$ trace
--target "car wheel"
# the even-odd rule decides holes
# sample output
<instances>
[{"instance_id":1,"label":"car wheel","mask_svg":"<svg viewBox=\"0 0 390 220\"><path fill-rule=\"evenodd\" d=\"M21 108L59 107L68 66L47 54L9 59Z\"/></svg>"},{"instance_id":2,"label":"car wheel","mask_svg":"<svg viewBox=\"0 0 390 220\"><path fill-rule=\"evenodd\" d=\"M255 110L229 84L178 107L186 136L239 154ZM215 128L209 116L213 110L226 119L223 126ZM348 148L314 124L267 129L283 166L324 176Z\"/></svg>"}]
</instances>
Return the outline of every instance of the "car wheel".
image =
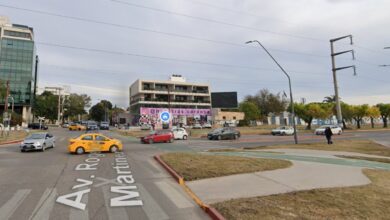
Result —
<instances>
[{"instance_id":1,"label":"car wheel","mask_svg":"<svg viewBox=\"0 0 390 220\"><path fill-rule=\"evenodd\" d=\"M152 140L151 138L149 141L149 144L153 144L154 142L153 138Z\"/></svg>"},{"instance_id":2,"label":"car wheel","mask_svg":"<svg viewBox=\"0 0 390 220\"><path fill-rule=\"evenodd\" d=\"M281 135L284 136L287 134L284 132L282 132Z\"/></svg>"},{"instance_id":3,"label":"car wheel","mask_svg":"<svg viewBox=\"0 0 390 220\"><path fill-rule=\"evenodd\" d=\"M174 138L170 138L169 143L173 143L174 142Z\"/></svg>"},{"instance_id":4,"label":"car wheel","mask_svg":"<svg viewBox=\"0 0 390 220\"><path fill-rule=\"evenodd\" d=\"M80 155L85 153L85 151L83 147L78 147L76 150L76 154Z\"/></svg>"},{"instance_id":5,"label":"car wheel","mask_svg":"<svg viewBox=\"0 0 390 220\"><path fill-rule=\"evenodd\" d=\"M23 149L21 149L21 152L25 152L25 150Z\"/></svg>"},{"instance_id":6,"label":"car wheel","mask_svg":"<svg viewBox=\"0 0 390 220\"><path fill-rule=\"evenodd\" d=\"M272 133L273 136L275 136L275 133Z\"/></svg>"},{"instance_id":7,"label":"car wheel","mask_svg":"<svg viewBox=\"0 0 390 220\"><path fill-rule=\"evenodd\" d=\"M187 138L187 135L184 135L183 138L183 140L187 140L188 136Z\"/></svg>"},{"instance_id":8,"label":"car wheel","mask_svg":"<svg viewBox=\"0 0 390 220\"><path fill-rule=\"evenodd\" d=\"M220 134L217 138L218 140L222 140L222 136Z\"/></svg>"},{"instance_id":9,"label":"car wheel","mask_svg":"<svg viewBox=\"0 0 390 220\"><path fill-rule=\"evenodd\" d=\"M114 146L111 146L109 151L112 153L114 153L119 151L119 149L116 145L112 145Z\"/></svg>"},{"instance_id":10,"label":"car wheel","mask_svg":"<svg viewBox=\"0 0 390 220\"><path fill-rule=\"evenodd\" d=\"M339 130L338 135L341 135L342 132L340 131Z\"/></svg>"}]
</instances>

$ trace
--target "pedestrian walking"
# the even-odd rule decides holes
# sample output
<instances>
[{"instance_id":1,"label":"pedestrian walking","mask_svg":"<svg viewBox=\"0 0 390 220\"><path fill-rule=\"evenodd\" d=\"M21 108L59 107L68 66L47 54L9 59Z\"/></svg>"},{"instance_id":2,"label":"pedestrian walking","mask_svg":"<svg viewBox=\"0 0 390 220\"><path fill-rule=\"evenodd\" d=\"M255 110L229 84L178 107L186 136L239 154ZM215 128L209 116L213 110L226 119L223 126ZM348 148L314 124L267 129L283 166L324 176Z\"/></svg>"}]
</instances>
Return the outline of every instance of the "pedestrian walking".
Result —
<instances>
[{"instance_id":1,"label":"pedestrian walking","mask_svg":"<svg viewBox=\"0 0 390 220\"><path fill-rule=\"evenodd\" d=\"M328 127L325 129L325 133L324 131L327 141L328 144L333 144L332 137L333 134L330 127Z\"/></svg>"}]
</instances>

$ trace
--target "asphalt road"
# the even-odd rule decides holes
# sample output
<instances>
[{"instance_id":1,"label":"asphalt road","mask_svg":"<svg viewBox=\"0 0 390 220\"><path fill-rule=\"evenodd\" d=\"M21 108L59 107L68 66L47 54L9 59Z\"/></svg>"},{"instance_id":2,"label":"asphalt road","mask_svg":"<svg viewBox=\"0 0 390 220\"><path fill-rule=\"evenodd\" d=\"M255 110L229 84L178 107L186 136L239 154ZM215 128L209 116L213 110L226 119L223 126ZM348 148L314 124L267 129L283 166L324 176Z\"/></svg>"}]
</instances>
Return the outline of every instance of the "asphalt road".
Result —
<instances>
[{"instance_id":1,"label":"asphalt road","mask_svg":"<svg viewBox=\"0 0 390 220\"><path fill-rule=\"evenodd\" d=\"M104 158L97 154L72 155L67 152L67 145L69 137L78 136L81 132L73 132L58 128L53 128L49 131L56 136L56 148L48 149L44 152L33 152L21 153L17 144L0 146L0 219L34 219L38 220L51 219L108 219L112 220L131 219L208 219L208 217L193 201L175 181L153 160L152 156L161 152L158 148L148 145L141 145L138 140L120 137L124 144L123 155L117 154L104 153ZM132 178L121 185L117 182L118 172L114 167L122 167L119 171L126 172L127 178ZM119 137L111 132L102 132L112 136ZM122 157L119 164L116 157ZM84 170L93 168L97 170ZM79 164L90 164L88 166Z\"/></svg>"},{"instance_id":2,"label":"asphalt road","mask_svg":"<svg viewBox=\"0 0 390 220\"><path fill-rule=\"evenodd\" d=\"M35 219L39 220L52 219L116 219L208 219L208 217L193 201L184 191L153 159L154 155L165 152L180 151L196 152L219 148L233 148L293 143L293 136L248 135L233 141L210 141L206 139L191 139L184 141L176 141L171 144L140 144L138 139L131 137L123 137L113 132L101 131L109 136L121 139L124 145L123 154L112 154L108 153L100 154L70 155L67 151L67 144L70 137L78 136L82 132L72 132L59 128L51 128L50 132L56 136L56 147L42 152L35 152L21 153L17 144L0 146L0 219ZM334 141L349 139L370 139L386 144L390 144L390 131L377 131L375 132L347 132L339 136L334 135ZM303 143L308 142L326 142L324 137L311 134L299 134L299 141ZM119 175L124 175L128 177L128 182L120 184L116 181ZM118 175L118 171L124 172Z\"/></svg>"}]
</instances>

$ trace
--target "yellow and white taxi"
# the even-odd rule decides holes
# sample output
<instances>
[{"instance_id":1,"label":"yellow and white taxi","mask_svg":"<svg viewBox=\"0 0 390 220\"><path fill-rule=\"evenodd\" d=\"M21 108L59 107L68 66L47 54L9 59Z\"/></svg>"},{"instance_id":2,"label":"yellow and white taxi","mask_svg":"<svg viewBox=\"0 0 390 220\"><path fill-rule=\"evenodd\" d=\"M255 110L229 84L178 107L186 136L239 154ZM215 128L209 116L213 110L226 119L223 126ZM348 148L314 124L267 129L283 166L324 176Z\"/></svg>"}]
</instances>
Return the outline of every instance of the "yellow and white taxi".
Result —
<instances>
[{"instance_id":1,"label":"yellow and white taxi","mask_svg":"<svg viewBox=\"0 0 390 220\"><path fill-rule=\"evenodd\" d=\"M86 152L101 152L106 151L114 153L123 149L123 145L120 140L115 139L107 137L99 133L86 133L76 138L70 139L68 149L70 153L82 154Z\"/></svg>"},{"instance_id":2,"label":"yellow and white taxi","mask_svg":"<svg viewBox=\"0 0 390 220\"><path fill-rule=\"evenodd\" d=\"M71 131L77 131L86 130L86 126L84 125L79 124L75 123L72 123L72 124L68 126L68 129Z\"/></svg>"}]
</instances>

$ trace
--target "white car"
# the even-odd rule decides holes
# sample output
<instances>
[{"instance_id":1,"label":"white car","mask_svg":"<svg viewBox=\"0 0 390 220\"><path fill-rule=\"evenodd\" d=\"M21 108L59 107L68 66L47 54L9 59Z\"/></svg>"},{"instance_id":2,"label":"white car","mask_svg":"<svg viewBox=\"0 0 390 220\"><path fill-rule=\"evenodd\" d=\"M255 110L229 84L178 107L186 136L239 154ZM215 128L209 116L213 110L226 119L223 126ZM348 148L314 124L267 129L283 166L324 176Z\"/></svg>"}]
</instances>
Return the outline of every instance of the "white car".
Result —
<instances>
[{"instance_id":1,"label":"white car","mask_svg":"<svg viewBox=\"0 0 390 220\"><path fill-rule=\"evenodd\" d=\"M212 125L209 123L205 123L205 125L204 123L202 127L205 128L212 128Z\"/></svg>"},{"instance_id":2,"label":"white car","mask_svg":"<svg viewBox=\"0 0 390 220\"><path fill-rule=\"evenodd\" d=\"M314 130L316 131L314 133L317 135L324 135L326 127L330 127L333 134L336 134L341 135L342 133L342 128L340 126L336 125L324 125L320 127Z\"/></svg>"},{"instance_id":3,"label":"white car","mask_svg":"<svg viewBox=\"0 0 390 220\"><path fill-rule=\"evenodd\" d=\"M172 129L172 130L174 137L174 139L178 139L185 140L188 138L188 134L186 130L183 128L176 128Z\"/></svg>"},{"instance_id":4,"label":"white car","mask_svg":"<svg viewBox=\"0 0 390 220\"><path fill-rule=\"evenodd\" d=\"M272 130L271 133L273 135L293 135L294 133L294 128L289 126L283 126Z\"/></svg>"},{"instance_id":5,"label":"white car","mask_svg":"<svg viewBox=\"0 0 390 220\"><path fill-rule=\"evenodd\" d=\"M202 129L202 128L201 124L197 123L195 123L192 127L192 129Z\"/></svg>"}]
</instances>

